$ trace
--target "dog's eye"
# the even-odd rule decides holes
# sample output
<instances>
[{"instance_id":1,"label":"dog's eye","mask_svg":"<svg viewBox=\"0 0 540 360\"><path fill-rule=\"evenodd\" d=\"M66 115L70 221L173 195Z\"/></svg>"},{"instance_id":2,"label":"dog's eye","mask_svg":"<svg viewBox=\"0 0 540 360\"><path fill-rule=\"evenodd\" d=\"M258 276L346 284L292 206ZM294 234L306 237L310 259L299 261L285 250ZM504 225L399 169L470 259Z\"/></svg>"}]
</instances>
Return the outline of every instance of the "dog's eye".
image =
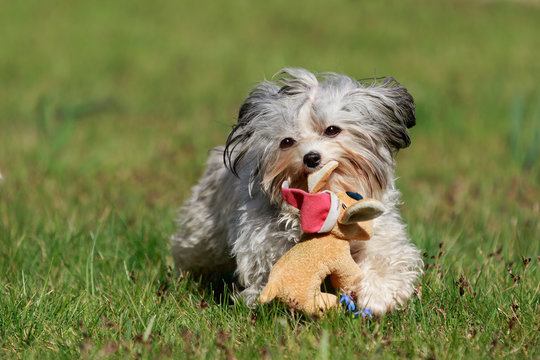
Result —
<instances>
[{"instance_id":1,"label":"dog's eye","mask_svg":"<svg viewBox=\"0 0 540 360\"><path fill-rule=\"evenodd\" d=\"M324 132L324 136L329 137L334 137L338 135L342 130L342 129L336 126L330 126L326 128Z\"/></svg>"},{"instance_id":2,"label":"dog's eye","mask_svg":"<svg viewBox=\"0 0 540 360\"><path fill-rule=\"evenodd\" d=\"M284 138L280 143L279 147L283 150L287 149L291 147L295 144L296 144L296 140L295 140L292 138Z\"/></svg>"}]
</instances>

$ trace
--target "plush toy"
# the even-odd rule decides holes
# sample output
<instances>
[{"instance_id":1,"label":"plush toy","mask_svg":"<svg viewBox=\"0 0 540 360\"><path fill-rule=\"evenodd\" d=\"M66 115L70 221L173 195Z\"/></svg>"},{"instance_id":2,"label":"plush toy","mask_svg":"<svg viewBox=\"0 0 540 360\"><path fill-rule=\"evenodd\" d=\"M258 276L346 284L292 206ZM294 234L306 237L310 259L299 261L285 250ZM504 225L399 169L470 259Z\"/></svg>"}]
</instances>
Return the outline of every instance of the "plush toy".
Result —
<instances>
[{"instance_id":1,"label":"plush toy","mask_svg":"<svg viewBox=\"0 0 540 360\"><path fill-rule=\"evenodd\" d=\"M270 273L268 282L259 297L260 303L267 303L276 298L284 301L289 308L303 311L310 315L318 316L327 309L337 305L338 301L336 295L320 292L321 284L329 274L332 285L336 288L344 290L358 282L362 276L361 270L352 258L350 251L350 240L369 240L373 233L372 220L384 212L384 207L381 202L373 199L364 199L358 193L346 192L336 194L328 190L318 192L326 186L328 178L339 164L333 161L308 177L308 193L300 189L289 188L287 183L283 183L282 192L284 200L300 210L303 235L300 242L283 255L274 265Z\"/></svg>"}]
</instances>

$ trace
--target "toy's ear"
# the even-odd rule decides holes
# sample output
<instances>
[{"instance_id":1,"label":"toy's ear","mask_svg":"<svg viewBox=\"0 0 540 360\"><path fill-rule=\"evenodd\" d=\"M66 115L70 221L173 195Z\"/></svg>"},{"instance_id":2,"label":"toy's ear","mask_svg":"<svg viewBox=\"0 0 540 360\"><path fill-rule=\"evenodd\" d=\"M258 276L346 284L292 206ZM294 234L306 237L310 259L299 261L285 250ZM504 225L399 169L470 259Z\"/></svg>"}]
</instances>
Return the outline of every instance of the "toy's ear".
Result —
<instances>
[{"instance_id":1,"label":"toy's ear","mask_svg":"<svg viewBox=\"0 0 540 360\"><path fill-rule=\"evenodd\" d=\"M365 221L371 220L381 215L385 210L384 205L379 201L371 199L362 200L349 207L343 214L339 222L342 224L350 224Z\"/></svg>"},{"instance_id":2,"label":"toy's ear","mask_svg":"<svg viewBox=\"0 0 540 360\"><path fill-rule=\"evenodd\" d=\"M330 175L333 171L340 164L336 161L333 160L327 163L327 164L317 171L313 173L308 176L308 191L311 193L317 193L325 186Z\"/></svg>"}]
</instances>

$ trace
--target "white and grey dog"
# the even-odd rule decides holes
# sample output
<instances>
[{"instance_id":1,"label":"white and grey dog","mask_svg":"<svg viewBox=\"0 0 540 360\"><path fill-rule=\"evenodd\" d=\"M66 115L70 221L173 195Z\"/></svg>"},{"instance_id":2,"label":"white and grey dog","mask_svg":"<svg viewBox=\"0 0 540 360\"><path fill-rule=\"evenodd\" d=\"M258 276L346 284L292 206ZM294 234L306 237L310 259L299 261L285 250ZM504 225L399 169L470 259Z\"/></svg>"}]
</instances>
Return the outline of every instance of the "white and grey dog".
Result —
<instances>
[{"instance_id":1,"label":"white and grey dog","mask_svg":"<svg viewBox=\"0 0 540 360\"><path fill-rule=\"evenodd\" d=\"M291 187L307 189L307 175L332 160L338 161L339 166L331 177L329 187L334 191L352 191L381 200L387 211L374 221L374 236L368 241L352 241L351 254L365 276L352 291L361 307L371 309L374 314L382 314L406 303L413 292L422 269L422 260L418 250L409 240L397 207L400 203L400 192L395 188L394 157L398 150L411 144L408 129L415 125L414 101L407 90L391 78L364 83L339 74L314 74L304 69L286 68L279 73L276 82L264 81L256 86L240 108L238 119L227 140L226 146L214 149L208 161L208 167L198 185L193 188L191 198L181 207L178 220L178 233L172 237L172 249L177 269L204 273L214 273L234 269L239 283L244 289L241 294L249 305L254 305L267 280L273 264L298 241L301 235L298 210L282 201L281 185L286 179Z\"/></svg>"}]
</instances>

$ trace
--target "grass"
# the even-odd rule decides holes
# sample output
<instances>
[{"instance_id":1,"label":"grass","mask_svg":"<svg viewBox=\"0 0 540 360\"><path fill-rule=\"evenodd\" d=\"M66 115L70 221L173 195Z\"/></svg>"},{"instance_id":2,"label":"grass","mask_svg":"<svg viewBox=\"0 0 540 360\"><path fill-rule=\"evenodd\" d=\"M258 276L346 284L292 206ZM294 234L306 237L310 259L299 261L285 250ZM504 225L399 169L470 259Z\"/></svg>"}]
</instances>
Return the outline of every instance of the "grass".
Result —
<instances>
[{"instance_id":1,"label":"grass","mask_svg":"<svg viewBox=\"0 0 540 360\"><path fill-rule=\"evenodd\" d=\"M74 2L60 0L54 3L34 1L4 3L0 12L0 171L4 178L0 183L0 358L265 358L476 358L480 357L539 358L540 170L540 88L537 82L540 8L535 2L470 2L386 1L369 3L338 1L332 4L282 1L262 4L238 0L227 3L114 1ZM202 172L209 148L223 143L240 103L254 83L286 66L301 66L317 71L340 71L359 78L390 74L407 86L416 98L418 125L412 129L413 145L398 155L399 185L403 192L403 212L412 239L425 253L425 277L406 308L377 320L366 320L335 311L319 321L303 318L276 306L250 310L224 296L220 301L188 274L178 278L172 274L168 238L174 231L174 212Z\"/></svg>"}]
</instances>

